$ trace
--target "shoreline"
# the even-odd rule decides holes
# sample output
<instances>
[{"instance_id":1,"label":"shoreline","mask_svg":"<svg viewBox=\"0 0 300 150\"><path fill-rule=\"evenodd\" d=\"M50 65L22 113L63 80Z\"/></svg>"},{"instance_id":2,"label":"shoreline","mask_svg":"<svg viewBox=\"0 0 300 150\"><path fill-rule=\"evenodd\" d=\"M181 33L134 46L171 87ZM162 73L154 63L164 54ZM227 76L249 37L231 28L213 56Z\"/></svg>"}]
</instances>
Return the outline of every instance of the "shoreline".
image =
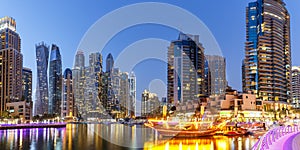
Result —
<instances>
[{"instance_id":1,"label":"shoreline","mask_svg":"<svg viewBox=\"0 0 300 150\"><path fill-rule=\"evenodd\" d=\"M66 124L68 123L50 123L52 124L44 123L30 123L28 124L0 124L0 130L16 129L21 129L36 128L59 128L66 127Z\"/></svg>"}]
</instances>

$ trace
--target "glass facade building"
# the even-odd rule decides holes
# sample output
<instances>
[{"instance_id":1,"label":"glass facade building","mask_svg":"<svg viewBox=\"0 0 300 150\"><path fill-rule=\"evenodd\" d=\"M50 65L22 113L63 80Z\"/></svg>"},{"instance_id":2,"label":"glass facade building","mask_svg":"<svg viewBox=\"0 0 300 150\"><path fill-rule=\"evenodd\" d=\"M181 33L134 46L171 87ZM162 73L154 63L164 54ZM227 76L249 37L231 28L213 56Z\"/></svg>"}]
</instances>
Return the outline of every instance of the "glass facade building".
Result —
<instances>
[{"instance_id":1,"label":"glass facade building","mask_svg":"<svg viewBox=\"0 0 300 150\"><path fill-rule=\"evenodd\" d=\"M36 54L37 74L36 93L36 95L34 115L40 115L47 114L48 112L48 99L49 101L48 93L48 71L49 51L49 46L48 46L43 42L36 45Z\"/></svg>"},{"instance_id":2,"label":"glass facade building","mask_svg":"<svg viewBox=\"0 0 300 150\"><path fill-rule=\"evenodd\" d=\"M13 18L9 17L5 17L0 19L0 116L2 112L7 110L7 103L11 103L18 102L22 101L22 78L23 60L23 56L21 52L21 40L19 35L16 31L16 22Z\"/></svg>"},{"instance_id":3,"label":"glass facade building","mask_svg":"<svg viewBox=\"0 0 300 150\"><path fill-rule=\"evenodd\" d=\"M168 50L168 89L167 94L169 103L175 103L173 104L183 103L188 101L192 101L196 100L197 101L202 97L208 95L205 92L206 87L205 86L205 62L204 49L201 43L199 43L199 35L191 35L180 33L178 40L172 41Z\"/></svg>"},{"instance_id":4,"label":"glass facade building","mask_svg":"<svg viewBox=\"0 0 300 150\"><path fill-rule=\"evenodd\" d=\"M86 73L85 82L85 103L87 110L86 116L83 117L85 118L97 118L103 110L101 106L101 102L99 97L99 93L101 90L101 77L103 60L102 59L102 55L99 53L91 53L89 56L89 65L90 66L86 67L85 75Z\"/></svg>"},{"instance_id":5,"label":"glass facade building","mask_svg":"<svg viewBox=\"0 0 300 150\"><path fill-rule=\"evenodd\" d=\"M75 58L75 63L74 67L72 71L73 79L73 87L75 103L75 109L77 115L78 113L78 116L85 116L87 108L86 108L84 95L85 87L85 59L84 52L82 51L77 51Z\"/></svg>"},{"instance_id":6,"label":"glass facade building","mask_svg":"<svg viewBox=\"0 0 300 150\"><path fill-rule=\"evenodd\" d=\"M63 87L61 109L61 117L70 117L74 116L74 100L73 83L72 70L68 68L66 69L65 69L63 77Z\"/></svg>"},{"instance_id":7,"label":"glass facade building","mask_svg":"<svg viewBox=\"0 0 300 150\"><path fill-rule=\"evenodd\" d=\"M290 38L290 15L285 7L285 3L281 0L259 0L250 3L246 9L246 32L245 55L243 66L243 92L252 91L257 95L257 98L268 101L274 101L289 102L291 90L291 61Z\"/></svg>"},{"instance_id":8,"label":"glass facade building","mask_svg":"<svg viewBox=\"0 0 300 150\"><path fill-rule=\"evenodd\" d=\"M206 55L205 57L208 63L208 67L210 72L210 90L210 95L221 95L225 94L226 86L227 86L226 75L226 63L225 58L221 56L211 55Z\"/></svg>"},{"instance_id":9,"label":"glass facade building","mask_svg":"<svg viewBox=\"0 0 300 150\"><path fill-rule=\"evenodd\" d=\"M61 110L62 92L62 64L60 52L58 45L52 44L50 56L49 76L49 97L48 110L48 114L54 114L59 115L61 114Z\"/></svg>"}]
</instances>

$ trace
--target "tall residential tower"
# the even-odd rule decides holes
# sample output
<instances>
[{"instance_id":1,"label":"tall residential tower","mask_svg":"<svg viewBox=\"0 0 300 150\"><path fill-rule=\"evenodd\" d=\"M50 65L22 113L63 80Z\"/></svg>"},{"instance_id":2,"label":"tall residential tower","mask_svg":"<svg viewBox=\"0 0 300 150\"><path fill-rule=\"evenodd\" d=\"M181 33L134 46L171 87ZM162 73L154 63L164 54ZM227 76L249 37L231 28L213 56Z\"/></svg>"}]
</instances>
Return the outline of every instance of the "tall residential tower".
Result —
<instances>
[{"instance_id":1,"label":"tall residential tower","mask_svg":"<svg viewBox=\"0 0 300 150\"><path fill-rule=\"evenodd\" d=\"M204 49L202 45L199 41L199 35L191 35L180 33L178 40L172 41L170 46L168 50L168 89L167 93L169 103L175 103L173 104L183 103L189 101L198 101L202 96L206 96L207 94L205 91L206 87L205 86L205 62Z\"/></svg>"},{"instance_id":2,"label":"tall residential tower","mask_svg":"<svg viewBox=\"0 0 300 150\"><path fill-rule=\"evenodd\" d=\"M19 35L16 31L16 23L14 19L10 17L5 17L0 19L0 115L7 110L7 103L11 103L20 102L22 97L22 76L23 56L21 52L21 40Z\"/></svg>"},{"instance_id":3,"label":"tall residential tower","mask_svg":"<svg viewBox=\"0 0 300 150\"><path fill-rule=\"evenodd\" d=\"M62 64L61 57L59 49L59 47L53 44L52 45L50 56L49 76L49 94L48 113L50 114L54 114L59 115L61 114L61 110L62 92Z\"/></svg>"},{"instance_id":4,"label":"tall residential tower","mask_svg":"<svg viewBox=\"0 0 300 150\"><path fill-rule=\"evenodd\" d=\"M259 0L250 3L246 9L246 41L245 45L244 74L243 72L244 79L243 88L244 92L249 91L253 91L257 96L257 98L268 101L272 101L289 102L291 89L291 60L290 37L290 16L285 6L285 3L281 0Z\"/></svg>"},{"instance_id":5,"label":"tall residential tower","mask_svg":"<svg viewBox=\"0 0 300 150\"><path fill-rule=\"evenodd\" d=\"M36 93L35 108L34 115L40 115L47 114L48 112L48 71L49 51L49 46L48 46L43 42L36 45L36 54L37 74Z\"/></svg>"}]
</instances>

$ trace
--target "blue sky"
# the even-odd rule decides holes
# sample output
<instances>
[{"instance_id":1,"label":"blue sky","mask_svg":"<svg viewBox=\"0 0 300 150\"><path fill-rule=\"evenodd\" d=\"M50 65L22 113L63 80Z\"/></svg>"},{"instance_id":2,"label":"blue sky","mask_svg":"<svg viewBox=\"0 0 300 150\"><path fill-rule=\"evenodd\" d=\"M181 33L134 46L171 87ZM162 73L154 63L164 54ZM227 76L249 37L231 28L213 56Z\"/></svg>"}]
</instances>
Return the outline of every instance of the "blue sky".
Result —
<instances>
[{"instance_id":1,"label":"blue sky","mask_svg":"<svg viewBox=\"0 0 300 150\"><path fill-rule=\"evenodd\" d=\"M10 16L16 19L17 25L17 31L20 35L22 40L22 52L24 56L24 66L31 68L34 74L33 87L35 89L36 75L35 48L35 44L43 41L50 45L54 43L59 46L63 60L63 70L67 67L72 68L73 64L74 56L82 38L89 28L99 19L106 14L118 8L131 4L149 1L131 0L126 1L122 0L108 1L63 1L57 0L47 1L29 0L23 1L11 0L1 1L0 17L6 16ZM241 62L244 55L245 29L245 8L250 0L229 0L225 1L215 0L206 0L174 1L160 0L155 2L160 2L172 4L185 9L195 15L206 24L215 37L226 59L227 65L227 78L229 85L237 89L241 90ZM104 60L110 51L116 57L125 48L135 42L147 38L159 38L169 41L177 38L179 32L165 26L146 24L129 28L121 32L117 35L106 45L102 51ZM159 60L153 59L142 62L135 66L134 71L136 71L138 88L138 93L137 97L140 98L141 91L149 87L151 80L161 86L166 78L166 64ZM300 38L300 0L286 0L287 7L291 16L292 46L292 61L293 65L300 65L300 60L296 58L300 53ZM118 19L126 20L129 15ZM161 95L166 91L157 90ZM175 17L173 17L179 21L185 21ZM162 79L160 81L153 79ZM94 51L100 51L99 49Z\"/></svg>"}]
</instances>

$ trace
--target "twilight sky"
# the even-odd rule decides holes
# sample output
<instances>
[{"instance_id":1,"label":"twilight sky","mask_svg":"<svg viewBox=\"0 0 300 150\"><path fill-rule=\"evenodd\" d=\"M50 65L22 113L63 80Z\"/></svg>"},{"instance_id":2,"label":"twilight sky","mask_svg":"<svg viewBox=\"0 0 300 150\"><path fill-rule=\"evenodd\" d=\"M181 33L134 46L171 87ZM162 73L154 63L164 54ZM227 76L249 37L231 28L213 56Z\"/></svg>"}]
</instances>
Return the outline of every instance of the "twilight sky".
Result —
<instances>
[{"instance_id":1,"label":"twilight sky","mask_svg":"<svg viewBox=\"0 0 300 150\"><path fill-rule=\"evenodd\" d=\"M122 0L108 1L64 1L56 0L48 1L28 0L24 1L10 0L1 1L0 17L10 16L16 19L17 25L17 32L20 34L22 42L22 51L24 59L24 66L31 68L33 71L33 89L35 89L36 77L35 44L43 41L49 45L53 43L57 44L60 48L63 61L63 70L68 67L72 68L75 54L80 44L81 40L90 27L98 20L106 14L114 10L127 5L148 1L133 0L127 1ZM152 2L159 2L166 3L180 7L188 11L196 16L207 26L214 36L219 45L227 64L227 78L229 85L236 89L241 90L241 64L244 54L245 30L245 8L250 0L229 0L225 1L215 0L192 0L188 1L156 0ZM104 49L84 50L87 58L88 52L95 51L102 51L104 61L107 55L110 51L116 59L124 49L139 49L144 46L144 52L148 52L154 49L160 49L161 55L166 55L168 45L166 42L178 38L178 31L167 26L151 24L143 24L130 27L116 34L104 47ZM137 78L137 100L141 97L140 93L146 88L150 88L153 92L157 92L161 96L166 94L164 88L157 88L157 86L165 87L166 81L166 63L156 58L144 60L136 64L134 68ZM296 57L300 55L300 9L300 0L285 0L291 16L292 48L292 65L300 65L300 60ZM106 28L114 28L117 24L116 23L128 20L132 16L126 16L109 20L113 23ZM186 22L185 18L181 18L177 16L171 16L167 19L177 22ZM164 39L156 44L150 44L156 39ZM144 12L149 14L150 12Z\"/></svg>"}]
</instances>

